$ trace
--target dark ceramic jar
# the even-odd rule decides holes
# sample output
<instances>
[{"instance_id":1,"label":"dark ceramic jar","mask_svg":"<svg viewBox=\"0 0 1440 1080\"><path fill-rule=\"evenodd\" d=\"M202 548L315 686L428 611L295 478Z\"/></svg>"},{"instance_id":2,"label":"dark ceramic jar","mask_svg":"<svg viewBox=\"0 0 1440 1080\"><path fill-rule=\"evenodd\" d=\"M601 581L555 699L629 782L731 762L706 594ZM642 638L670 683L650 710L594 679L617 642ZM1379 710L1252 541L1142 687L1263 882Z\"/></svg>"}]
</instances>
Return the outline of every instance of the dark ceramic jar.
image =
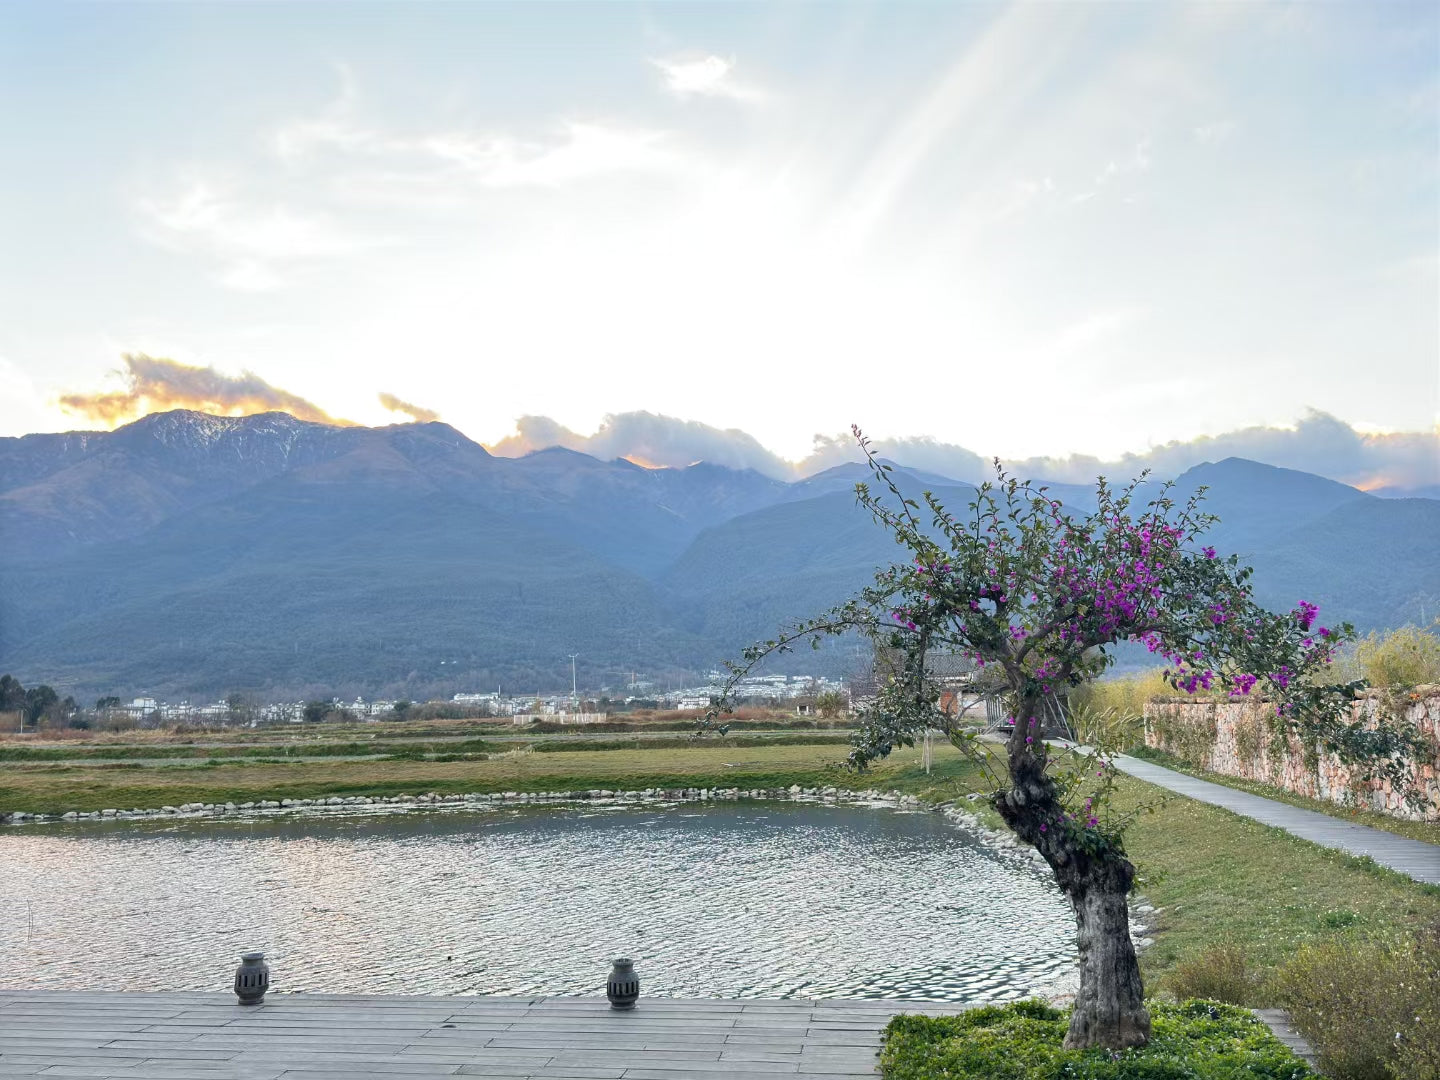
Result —
<instances>
[{"instance_id":1,"label":"dark ceramic jar","mask_svg":"<svg viewBox=\"0 0 1440 1080\"><path fill-rule=\"evenodd\" d=\"M634 1008L639 995L639 979L634 970L632 960L628 958L618 958L613 961L613 966L607 981L606 993L612 1008L619 1010L628 1010Z\"/></svg>"},{"instance_id":2,"label":"dark ceramic jar","mask_svg":"<svg viewBox=\"0 0 1440 1080\"><path fill-rule=\"evenodd\" d=\"M242 962L236 970L234 985L234 990L241 1005L260 1004L269 986L270 971L262 952L250 952L242 955Z\"/></svg>"}]
</instances>

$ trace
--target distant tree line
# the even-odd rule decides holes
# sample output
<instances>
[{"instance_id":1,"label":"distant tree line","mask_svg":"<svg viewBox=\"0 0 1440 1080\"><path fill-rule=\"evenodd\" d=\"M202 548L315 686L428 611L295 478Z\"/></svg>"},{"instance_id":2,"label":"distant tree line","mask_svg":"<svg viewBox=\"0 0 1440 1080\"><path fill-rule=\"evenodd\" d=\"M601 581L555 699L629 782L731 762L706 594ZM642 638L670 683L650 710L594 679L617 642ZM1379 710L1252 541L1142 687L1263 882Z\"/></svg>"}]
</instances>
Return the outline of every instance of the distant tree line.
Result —
<instances>
[{"instance_id":1,"label":"distant tree line","mask_svg":"<svg viewBox=\"0 0 1440 1080\"><path fill-rule=\"evenodd\" d=\"M68 695L62 699L50 685L40 684L27 689L12 674L0 675L0 712L18 715L18 728L38 727L43 723L47 725L68 726L81 710L74 698Z\"/></svg>"}]
</instances>

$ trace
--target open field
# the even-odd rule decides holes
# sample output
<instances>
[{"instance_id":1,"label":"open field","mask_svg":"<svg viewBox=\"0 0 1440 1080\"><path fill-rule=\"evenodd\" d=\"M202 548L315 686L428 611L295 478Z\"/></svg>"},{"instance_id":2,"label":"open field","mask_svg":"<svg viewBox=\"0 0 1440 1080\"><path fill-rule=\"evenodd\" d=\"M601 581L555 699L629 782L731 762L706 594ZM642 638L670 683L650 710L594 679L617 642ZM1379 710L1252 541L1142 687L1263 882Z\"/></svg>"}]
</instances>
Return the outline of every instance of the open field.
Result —
<instances>
[{"instance_id":1,"label":"open field","mask_svg":"<svg viewBox=\"0 0 1440 1080\"><path fill-rule=\"evenodd\" d=\"M648 748L684 749L696 745L696 736L665 731L639 731L624 733L574 731L554 734L531 735L521 734L496 739L441 737L422 740L313 741L260 744L204 744L170 745L157 743L47 746L0 746L0 764L53 763L81 765L126 762L150 765L236 760L311 761L321 759L397 758L445 760L457 756L491 755L529 749L541 753L572 751L577 752ZM707 738L707 744L723 746L848 745L849 735L833 731L749 731Z\"/></svg>"},{"instance_id":2,"label":"open field","mask_svg":"<svg viewBox=\"0 0 1440 1080\"><path fill-rule=\"evenodd\" d=\"M121 762L86 766L0 765L0 807L49 812L319 796L676 787L784 787L789 785L897 789L934 801L961 799L981 782L978 770L947 745L936 746L932 775L922 772L918 750L901 750L865 775L844 770L844 745L720 746L702 743L680 747L550 752L518 751L482 760L322 760L287 762L232 761L147 767ZM1176 963L1221 941L1240 945L1262 972L1276 966L1304 942L1330 937L1348 928L1378 930L1440 921L1440 891L1354 858L1324 849L1214 807L1174 796L1136 821L1127 835L1127 848L1143 875L1139 892L1160 910L1150 917L1157 943L1142 954L1147 977L1157 986ZM1122 778L1116 802L1121 809L1162 798L1158 788ZM984 818L994 819L981 800L968 804Z\"/></svg>"},{"instance_id":3,"label":"open field","mask_svg":"<svg viewBox=\"0 0 1440 1080\"><path fill-rule=\"evenodd\" d=\"M0 807L50 812L156 806L195 801L239 801L355 794L398 794L691 786L778 786L846 783L842 767L846 745L740 747L703 745L693 748L602 750L542 753L531 748L480 760L431 761L387 759L279 762L245 761L149 766L120 762L101 767L0 765ZM854 786L867 787L882 783L879 773L871 782L848 777Z\"/></svg>"},{"instance_id":4,"label":"open field","mask_svg":"<svg viewBox=\"0 0 1440 1080\"><path fill-rule=\"evenodd\" d=\"M13 729L16 713L0 714L0 749L22 747L179 746L304 745L342 741L381 740L423 740L457 738L504 738L529 735L655 733L693 733L702 714L696 711L642 711L614 714L604 723L568 726L551 720L519 725L507 717L445 718L308 723L268 723L252 727L237 725L211 727L176 724L152 728L125 727L51 728L19 734ZM817 731L852 730L855 721L845 718L800 717L783 710L743 708L723 720L734 731Z\"/></svg>"}]
</instances>

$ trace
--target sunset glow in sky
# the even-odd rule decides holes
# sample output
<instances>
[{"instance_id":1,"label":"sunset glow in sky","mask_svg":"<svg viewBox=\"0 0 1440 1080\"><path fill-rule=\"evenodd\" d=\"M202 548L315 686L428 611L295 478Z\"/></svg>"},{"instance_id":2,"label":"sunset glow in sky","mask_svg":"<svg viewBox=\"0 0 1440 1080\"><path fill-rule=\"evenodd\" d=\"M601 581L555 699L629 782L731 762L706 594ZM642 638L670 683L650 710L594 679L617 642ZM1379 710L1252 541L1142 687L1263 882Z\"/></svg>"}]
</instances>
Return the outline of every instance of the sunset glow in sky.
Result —
<instances>
[{"instance_id":1,"label":"sunset glow in sky","mask_svg":"<svg viewBox=\"0 0 1440 1080\"><path fill-rule=\"evenodd\" d=\"M542 417L588 437L612 414L645 411L743 431L790 461L856 422L880 436L928 436L990 455L1110 455L1247 427L1293 425L1317 409L1365 432L1434 432L1440 403L1440 169L1440 10L1433 4L362 4L71 4L12 3L0 44L0 133L13 165L0 174L0 435L107 425L124 418L84 410L85 397L126 392L121 354L145 354L239 378L244 371L331 416L373 425L433 413L487 444L511 435L519 417Z\"/></svg>"}]
</instances>

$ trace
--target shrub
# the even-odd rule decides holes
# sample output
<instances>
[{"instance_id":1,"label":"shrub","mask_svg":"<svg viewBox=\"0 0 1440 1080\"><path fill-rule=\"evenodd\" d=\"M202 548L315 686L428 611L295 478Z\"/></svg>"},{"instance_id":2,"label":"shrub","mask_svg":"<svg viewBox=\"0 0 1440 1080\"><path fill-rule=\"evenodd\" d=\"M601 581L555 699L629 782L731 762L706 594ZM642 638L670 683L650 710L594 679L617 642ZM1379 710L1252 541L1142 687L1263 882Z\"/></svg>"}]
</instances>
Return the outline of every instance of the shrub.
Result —
<instances>
[{"instance_id":1,"label":"shrub","mask_svg":"<svg viewBox=\"0 0 1440 1080\"><path fill-rule=\"evenodd\" d=\"M1099 680L1076 688L1070 695L1071 702L1082 702L1099 709L1113 708L1122 713L1142 717L1145 704L1154 698L1172 696L1177 692L1163 679L1163 668L1154 668L1118 677Z\"/></svg>"},{"instance_id":2,"label":"shrub","mask_svg":"<svg viewBox=\"0 0 1440 1080\"><path fill-rule=\"evenodd\" d=\"M1433 630L1407 625L1381 634L1373 632L1343 652L1336 665L1338 676L1350 679L1362 678L1371 686L1382 688L1407 688L1425 684L1440 683L1440 638Z\"/></svg>"},{"instance_id":3,"label":"shrub","mask_svg":"<svg viewBox=\"0 0 1440 1080\"><path fill-rule=\"evenodd\" d=\"M1161 705L1151 716L1149 722L1150 732L1159 748L1196 768L1208 770L1218 735L1218 717L1214 706L1204 708L1197 716L1185 716L1173 705Z\"/></svg>"},{"instance_id":4,"label":"shrub","mask_svg":"<svg viewBox=\"0 0 1440 1080\"><path fill-rule=\"evenodd\" d=\"M1280 1042L1252 1012L1221 1003L1194 1000L1177 1006L1151 1002L1152 1038L1146 1047L1116 1053L1100 1048L1069 1052L1062 1048L1069 1017L1043 1002L1033 1001L977 1008L952 1016L896 1016L887 1028L882 1057L883 1074L889 1080L1123 1080L1300 1080L1315 1074Z\"/></svg>"},{"instance_id":5,"label":"shrub","mask_svg":"<svg viewBox=\"0 0 1440 1080\"><path fill-rule=\"evenodd\" d=\"M1257 995L1258 981L1248 967L1246 953L1236 944L1222 943L1178 963L1164 984L1177 999L1211 999L1235 1005L1254 1004Z\"/></svg>"},{"instance_id":6,"label":"shrub","mask_svg":"<svg viewBox=\"0 0 1440 1080\"><path fill-rule=\"evenodd\" d=\"M1421 932L1386 938L1345 937L1304 947L1275 977L1274 993L1291 1011L1292 1021L1316 1049L1322 1069L1334 1080L1440 1080L1440 925Z\"/></svg>"},{"instance_id":7,"label":"shrub","mask_svg":"<svg viewBox=\"0 0 1440 1080\"><path fill-rule=\"evenodd\" d=\"M1124 750L1140 745L1144 739L1144 708L1151 699L1175 694L1174 689L1162 678L1162 669L1157 668L1117 678L1100 680L1080 686L1070 692L1067 702L1078 739L1089 744Z\"/></svg>"},{"instance_id":8,"label":"shrub","mask_svg":"<svg viewBox=\"0 0 1440 1080\"><path fill-rule=\"evenodd\" d=\"M1143 744L1144 732L1143 718L1123 712L1113 707L1099 709L1087 703L1076 704L1072 702L1068 704L1069 718L1077 740L1081 743L1112 752L1127 752Z\"/></svg>"}]
</instances>

